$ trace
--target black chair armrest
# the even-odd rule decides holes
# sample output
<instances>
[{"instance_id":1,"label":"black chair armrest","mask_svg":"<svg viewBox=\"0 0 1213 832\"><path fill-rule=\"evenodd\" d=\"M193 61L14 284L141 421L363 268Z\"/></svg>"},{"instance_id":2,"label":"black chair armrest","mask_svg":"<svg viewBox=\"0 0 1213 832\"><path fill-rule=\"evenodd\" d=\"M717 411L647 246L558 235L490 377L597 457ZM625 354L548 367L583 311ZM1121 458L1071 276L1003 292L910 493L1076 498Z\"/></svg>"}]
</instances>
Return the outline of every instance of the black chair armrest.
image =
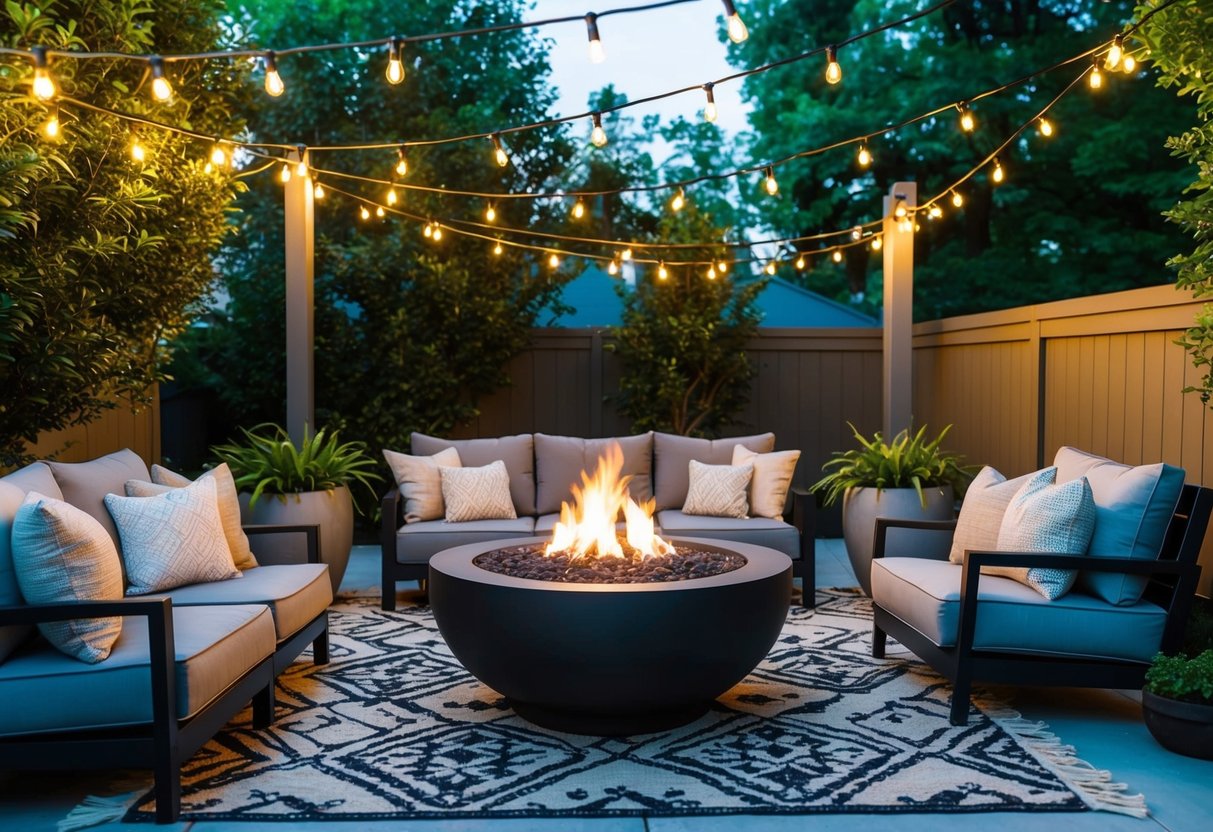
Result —
<instances>
[{"instance_id":1,"label":"black chair armrest","mask_svg":"<svg viewBox=\"0 0 1213 832\"><path fill-rule=\"evenodd\" d=\"M794 487L789 490L792 496L791 518L790 523L796 527L802 536L807 535L811 538L815 536L817 507L815 494L807 488L799 487Z\"/></svg>"},{"instance_id":2,"label":"black chair armrest","mask_svg":"<svg viewBox=\"0 0 1213 832\"><path fill-rule=\"evenodd\" d=\"M1194 564L1190 564L1152 559L1108 558L1035 552L1018 552L966 550L964 563L967 570L972 562L978 570L981 566L1071 569L1085 571L1110 572L1134 575L1168 574L1181 575L1199 568Z\"/></svg>"},{"instance_id":3,"label":"black chair armrest","mask_svg":"<svg viewBox=\"0 0 1213 832\"><path fill-rule=\"evenodd\" d=\"M934 531L954 531L956 527L956 520L920 520L885 517L877 517L875 523L875 530L873 542L873 559L884 557L887 539L887 533L890 528L901 528Z\"/></svg>"},{"instance_id":4,"label":"black chair armrest","mask_svg":"<svg viewBox=\"0 0 1213 832\"><path fill-rule=\"evenodd\" d=\"M254 524L242 526L243 531L250 536L269 534L290 533L301 533L305 534L307 550L307 563L320 563L319 524Z\"/></svg>"}]
</instances>

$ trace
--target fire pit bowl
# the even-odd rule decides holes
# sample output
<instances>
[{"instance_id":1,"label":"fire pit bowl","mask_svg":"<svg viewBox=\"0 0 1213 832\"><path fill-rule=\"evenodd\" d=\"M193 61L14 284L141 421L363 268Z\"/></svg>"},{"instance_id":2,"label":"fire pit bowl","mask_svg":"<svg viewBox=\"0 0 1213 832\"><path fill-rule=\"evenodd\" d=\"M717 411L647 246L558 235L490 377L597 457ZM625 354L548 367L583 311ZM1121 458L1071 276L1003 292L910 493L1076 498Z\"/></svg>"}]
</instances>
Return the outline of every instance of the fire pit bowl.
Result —
<instances>
[{"instance_id":1,"label":"fire pit bowl","mask_svg":"<svg viewBox=\"0 0 1213 832\"><path fill-rule=\"evenodd\" d=\"M621 584L560 583L519 578L488 571L472 563L475 558L508 542L476 543L449 549L430 558L429 597L438 627L453 653L475 677L504 696L519 715L540 726L573 733L620 736L662 730L690 722L706 712L714 699L743 679L763 659L779 635L789 607L792 584L790 559L778 551L758 546L691 539L671 541L699 549L738 552L748 561L739 569L714 576L667 583ZM510 546L545 542L537 539L508 541Z\"/></svg>"}]
</instances>

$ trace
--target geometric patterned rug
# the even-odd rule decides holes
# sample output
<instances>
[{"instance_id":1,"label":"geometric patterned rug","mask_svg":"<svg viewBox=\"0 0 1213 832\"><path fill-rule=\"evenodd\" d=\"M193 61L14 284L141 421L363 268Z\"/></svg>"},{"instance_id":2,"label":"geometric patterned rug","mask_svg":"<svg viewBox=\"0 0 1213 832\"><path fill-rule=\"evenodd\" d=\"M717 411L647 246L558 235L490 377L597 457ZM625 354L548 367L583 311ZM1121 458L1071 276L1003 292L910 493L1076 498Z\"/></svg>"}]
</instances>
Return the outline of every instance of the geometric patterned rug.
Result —
<instances>
[{"instance_id":1,"label":"geometric patterned rug","mask_svg":"<svg viewBox=\"0 0 1213 832\"><path fill-rule=\"evenodd\" d=\"M280 677L277 722L267 730L253 730L247 711L190 760L183 773L182 820L279 821L772 814L1110 810L1144 816L1145 803L1077 759L1041 726L986 701L975 708L967 727L948 724L948 685L908 654L881 660L870 657L870 602L853 590L823 590L815 611L793 606L780 639L762 664L700 720L672 731L624 738L587 737L544 730L516 717L500 696L470 676L451 655L425 605L383 612L376 598L343 598L331 609L331 664L316 668L306 656ZM151 793L135 794L126 820L153 820Z\"/></svg>"}]
</instances>

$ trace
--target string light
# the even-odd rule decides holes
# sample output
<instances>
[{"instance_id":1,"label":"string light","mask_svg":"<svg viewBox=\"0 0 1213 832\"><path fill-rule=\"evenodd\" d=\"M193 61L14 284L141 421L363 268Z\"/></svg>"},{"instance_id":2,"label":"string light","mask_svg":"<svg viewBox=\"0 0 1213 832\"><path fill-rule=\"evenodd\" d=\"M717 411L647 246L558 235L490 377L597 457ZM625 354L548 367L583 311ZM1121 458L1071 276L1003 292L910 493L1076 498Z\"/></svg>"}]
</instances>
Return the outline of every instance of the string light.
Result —
<instances>
[{"instance_id":1,"label":"string light","mask_svg":"<svg viewBox=\"0 0 1213 832\"><path fill-rule=\"evenodd\" d=\"M959 112L959 123L962 131L969 133L973 132L976 127L976 121L971 109L966 102L962 101L956 105Z\"/></svg>"},{"instance_id":2,"label":"string light","mask_svg":"<svg viewBox=\"0 0 1213 832\"><path fill-rule=\"evenodd\" d=\"M217 168L225 166L228 160L226 152L219 141L216 141L211 150L209 158L210 163Z\"/></svg>"},{"instance_id":3,"label":"string light","mask_svg":"<svg viewBox=\"0 0 1213 832\"><path fill-rule=\"evenodd\" d=\"M843 255L841 249L835 249L832 254L832 259L834 263L841 263L843 259Z\"/></svg>"},{"instance_id":4,"label":"string light","mask_svg":"<svg viewBox=\"0 0 1213 832\"><path fill-rule=\"evenodd\" d=\"M145 147L141 142L137 132L133 132L130 147L130 152L132 159L136 162L141 164L146 161L147 152Z\"/></svg>"},{"instance_id":5,"label":"string light","mask_svg":"<svg viewBox=\"0 0 1213 832\"><path fill-rule=\"evenodd\" d=\"M297 145L297 152L299 158L294 170L294 174L302 178L307 178L309 175L309 168L307 162L307 148L302 145Z\"/></svg>"},{"instance_id":6,"label":"string light","mask_svg":"<svg viewBox=\"0 0 1213 832\"><path fill-rule=\"evenodd\" d=\"M159 101L164 102L171 100L173 93L173 89L171 84L165 76L164 61L161 56L152 56L149 60L152 77L151 91L154 98Z\"/></svg>"},{"instance_id":7,"label":"string light","mask_svg":"<svg viewBox=\"0 0 1213 832\"><path fill-rule=\"evenodd\" d=\"M36 46L31 48L31 52L35 65L32 90L35 97L43 101L50 101L56 94L56 86L50 75L45 47Z\"/></svg>"},{"instance_id":8,"label":"string light","mask_svg":"<svg viewBox=\"0 0 1213 832\"><path fill-rule=\"evenodd\" d=\"M771 275L775 275L777 269L775 261L771 260L766 264L765 269L766 274Z\"/></svg>"},{"instance_id":9,"label":"string light","mask_svg":"<svg viewBox=\"0 0 1213 832\"><path fill-rule=\"evenodd\" d=\"M497 241L492 251L494 255L498 256L502 255L504 250L502 245L500 241Z\"/></svg>"},{"instance_id":10,"label":"string light","mask_svg":"<svg viewBox=\"0 0 1213 832\"><path fill-rule=\"evenodd\" d=\"M490 136L493 147L495 160L498 166L505 167L509 164L509 157L503 146L499 136L495 133Z\"/></svg>"},{"instance_id":11,"label":"string light","mask_svg":"<svg viewBox=\"0 0 1213 832\"><path fill-rule=\"evenodd\" d=\"M589 58L592 63L597 64L603 63L606 58L605 50L601 41L597 25L597 14L593 13L587 13L585 17L589 42Z\"/></svg>"},{"instance_id":12,"label":"string light","mask_svg":"<svg viewBox=\"0 0 1213 832\"><path fill-rule=\"evenodd\" d=\"M724 11L725 9L727 31L730 39L735 43L743 43L748 37L748 30L737 11L732 0L723 0Z\"/></svg>"},{"instance_id":13,"label":"string light","mask_svg":"<svg viewBox=\"0 0 1213 832\"><path fill-rule=\"evenodd\" d=\"M398 159L395 167L395 171L398 176L402 177L406 175L408 171L408 166L403 147L398 147L397 152Z\"/></svg>"},{"instance_id":14,"label":"string light","mask_svg":"<svg viewBox=\"0 0 1213 832\"><path fill-rule=\"evenodd\" d=\"M398 85L404 81L406 73L402 60L402 40L398 37L391 37L389 44L389 60L385 72L385 77L389 84Z\"/></svg>"},{"instance_id":15,"label":"string light","mask_svg":"<svg viewBox=\"0 0 1213 832\"><path fill-rule=\"evenodd\" d=\"M282 184L287 184L290 180L292 175L289 163L284 162L280 170L279 179Z\"/></svg>"},{"instance_id":16,"label":"string light","mask_svg":"<svg viewBox=\"0 0 1213 832\"><path fill-rule=\"evenodd\" d=\"M625 262L633 260L633 252L631 248L625 248L620 255L621 260Z\"/></svg>"},{"instance_id":17,"label":"string light","mask_svg":"<svg viewBox=\"0 0 1213 832\"><path fill-rule=\"evenodd\" d=\"M713 266L709 265L706 271L705 275L707 279L712 281L716 280L717 275L715 270Z\"/></svg>"},{"instance_id":18,"label":"string light","mask_svg":"<svg viewBox=\"0 0 1213 832\"><path fill-rule=\"evenodd\" d=\"M572 217L575 219L580 219L585 216L586 210L584 202L579 198L575 203L572 210Z\"/></svg>"},{"instance_id":19,"label":"string light","mask_svg":"<svg viewBox=\"0 0 1213 832\"><path fill-rule=\"evenodd\" d=\"M996 184L1000 184L1004 181L1005 175L1002 167L999 158L995 157L993 162L992 181Z\"/></svg>"},{"instance_id":20,"label":"string light","mask_svg":"<svg viewBox=\"0 0 1213 832\"><path fill-rule=\"evenodd\" d=\"M1125 54L1123 58L1122 65L1123 72L1126 74L1130 74L1134 73L1137 67L1137 60L1132 54Z\"/></svg>"},{"instance_id":21,"label":"string light","mask_svg":"<svg viewBox=\"0 0 1213 832\"><path fill-rule=\"evenodd\" d=\"M443 227L439 224L435 223L433 230L432 237L433 241L438 242L442 240L443 236ZM383 209L378 209L381 211Z\"/></svg>"},{"instance_id":22,"label":"string light","mask_svg":"<svg viewBox=\"0 0 1213 832\"><path fill-rule=\"evenodd\" d=\"M427 238L432 238L434 233L434 226L432 222L427 222L423 229L423 236Z\"/></svg>"},{"instance_id":23,"label":"string light","mask_svg":"<svg viewBox=\"0 0 1213 832\"><path fill-rule=\"evenodd\" d=\"M318 181L314 187L313 191L314 199L319 200L323 199L326 195L326 191Z\"/></svg>"},{"instance_id":24,"label":"string light","mask_svg":"<svg viewBox=\"0 0 1213 832\"><path fill-rule=\"evenodd\" d=\"M493 204L490 202L486 209L485 214L486 223L494 223L497 217L497 212Z\"/></svg>"},{"instance_id":25,"label":"string light","mask_svg":"<svg viewBox=\"0 0 1213 832\"><path fill-rule=\"evenodd\" d=\"M873 251L878 251L882 249L883 245L883 240L881 235L877 235L872 238L870 246Z\"/></svg>"},{"instance_id":26,"label":"string light","mask_svg":"<svg viewBox=\"0 0 1213 832\"><path fill-rule=\"evenodd\" d=\"M769 195L774 196L778 194L779 188L777 181L774 174L774 170L773 166L769 166L766 168L765 179L765 187L766 191Z\"/></svg>"},{"instance_id":27,"label":"string light","mask_svg":"<svg viewBox=\"0 0 1213 832\"><path fill-rule=\"evenodd\" d=\"M43 125L42 130L46 138L53 140L59 137L61 129L58 104L51 110L49 116Z\"/></svg>"},{"instance_id":28,"label":"string light","mask_svg":"<svg viewBox=\"0 0 1213 832\"><path fill-rule=\"evenodd\" d=\"M826 47L827 66L825 74L825 79L829 85L837 85L842 79L842 70L840 65L837 60L836 49L835 45L831 45Z\"/></svg>"},{"instance_id":29,"label":"string light","mask_svg":"<svg viewBox=\"0 0 1213 832\"><path fill-rule=\"evenodd\" d=\"M595 112L591 114L592 120L591 143L596 147L604 147L608 142L608 138L602 124L601 113Z\"/></svg>"},{"instance_id":30,"label":"string light","mask_svg":"<svg viewBox=\"0 0 1213 832\"><path fill-rule=\"evenodd\" d=\"M365 221L369 220L371 216L370 212L367 207L364 205L360 207L359 213L361 220Z\"/></svg>"},{"instance_id":31,"label":"string light","mask_svg":"<svg viewBox=\"0 0 1213 832\"><path fill-rule=\"evenodd\" d=\"M673 198L670 205L671 209L675 212L679 211L684 207L686 202L684 189L680 187L678 191Z\"/></svg>"},{"instance_id":32,"label":"string light","mask_svg":"<svg viewBox=\"0 0 1213 832\"><path fill-rule=\"evenodd\" d=\"M389 206L395 206L398 201L398 196L394 186L389 186L385 198L386 204Z\"/></svg>"},{"instance_id":33,"label":"string light","mask_svg":"<svg viewBox=\"0 0 1213 832\"><path fill-rule=\"evenodd\" d=\"M717 263L717 269L719 273L723 275L728 271L728 265L723 259Z\"/></svg>"},{"instance_id":34,"label":"string light","mask_svg":"<svg viewBox=\"0 0 1213 832\"><path fill-rule=\"evenodd\" d=\"M951 190L951 201L954 207L961 208L964 203L964 198L962 194L955 190Z\"/></svg>"},{"instance_id":35,"label":"string light","mask_svg":"<svg viewBox=\"0 0 1213 832\"><path fill-rule=\"evenodd\" d=\"M857 241L861 239L863 235L863 227L860 225L856 225L851 229L850 236L853 241Z\"/></svg>"},{"instance_id":36,"label":"string light","mask_svg":"<svg viewBox=\"0 0 1213 832\"><path fill-rule=\"evenodd\" d=\"M703 112L703 116L704 120L710 123L716 122L718 117L718 111L714 96L714 84L709 82L702 85L706 95L706 103Z\"/></svg>"},{"instance_id":37,"label":"string light","mask_svg":"<svg viewBox=\"0 0 1213 832\"><path fill-rule=\"evenodd\" d=\"M279 74L276 63L276 58L275 54L271 49L263 53L263 60L265 71L265 80L264 84L265 90L271 97L280 97L285 91L285 86Z\"/></svg>"},{"instance_id":38,"label":"string light","mask_svg":"<svg viewBox=\"0 0 1213 832\"><path fill-rule=\"evenodd\" d=\"M377 206L375 212L376 218L382 219L386 216L386 212L382 206ZM436 235L440 235L440 232L436 232ZM439 236L436 236L435 239L439 239Z\"/></svg>"},{"instance_id":39,"label":"string light","mask_svg":"<svg viewBox=\"0 0 1213 832\"><path fill-rule=\"evenodd\" d=\"M1124 54L1123 45L1123 36L1119 34L1113 38L1112 44L1107 53L1104 65L1108 70L1115 70L1120 64Z\"/></svg>"},{"instance_id":40,"label":"string light","mask_svg":"<svg viewBox=\"0 0 1213 832\"><path fill-rule=\"evenodd\" d=\"M1088 80L1089 86L1092 90L1097 90L1102 88L1103 82L1103 76L1100 68L1099 57L1095 55Z\"/></svg>"},{"instance_id":41,"label":"string light","mask_svg":"<svg viewBox=\"0 0 1213 832\"><path fill-rule=\"evenodd\" d=\"M908 214L908 210L905 204L905 196L898 196L896 199L896 205L893 214L896 219L904 219Z\"/></svg>"},{"instance_id":42,"label":"string light","mask_svg":"<svg viewBox=\"0 0 1213 832\"><path fill-rule=\"evenodd\" d=\"M1047 117L1041 116L1038 120L1038 131L1041 136L1047 138L1054 136L1054 127L1051 121Z\"/></svg>"},{"instance_id":43,"label":"string light","mask_svg":"<svg viewBox=\"0 0 1213 832\"><path fill-rule=\"evenodd\" d=\"M857 155L857 163L864 168L868 167L872 163L873 158L865 142L861 145Z\"/></svg>"},{"instance_id":44,"label":"string light","mask_svg":"<svg viewBox=\"0 0 1213 832\"><path fill-rule=\"evenodd\" d=\"M806 266L806 261L804 255L799 255L796 260L794 264L796 269L802 271Z\"/></svg>"},{"instance_id":45,"label":"string light","mask_svg":"<svg viewBox=\"0 0 1213 832\"><path fill-rule=\"evenodd\" d=\"M941 218L943 214L942 208L937 204L932 203L928 210L928 217L933 220Z\"/></svg>"},{"instance_id":46,"label":"string light","mask_svg":"<svg viewBox=\"0 0 1213 832\"><path fill-rule=\"evenodd\" d=\"M659 263L658 274L658 278L663 281L668 278L668 270L665 265L664 261Z\"/></svg>"},{"instance_id":47,"label":"string light","mask_svg":"<svg viewBox=\"0 0 1213 832\"><path fill-rule=\"evenodd\" d=\"M617 263L613 258L608 265L607 271L610 276L615 276L619 273L619 268Z\"/></svg>"},{"instance_id":48,"label":"string light","mask_svg":"<svg viewBox=\"0 0 1213 832\"><path fill-rule=\"evenodd\" d=\"M551 269L555 269L559 267L560 263L560 260L557 254L554 252L550 254L548 260L548 264Z\"/></svg>"}]
</instances>

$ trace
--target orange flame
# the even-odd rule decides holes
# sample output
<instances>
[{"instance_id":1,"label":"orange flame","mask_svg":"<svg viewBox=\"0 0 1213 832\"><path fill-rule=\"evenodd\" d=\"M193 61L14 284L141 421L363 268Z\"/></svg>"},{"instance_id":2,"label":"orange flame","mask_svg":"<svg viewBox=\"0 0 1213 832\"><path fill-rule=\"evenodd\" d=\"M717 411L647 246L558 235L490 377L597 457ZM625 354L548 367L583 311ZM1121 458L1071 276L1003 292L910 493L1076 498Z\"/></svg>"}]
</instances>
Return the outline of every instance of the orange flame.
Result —
<instances>
[{"instance_id":1,"label":"orange flame","mask_svg":"<svg viewBox=\"0 0 1213 832\"><path fill-rule=\"evenodd\" d=\"M622 476L623 454L619 444L613 443L598 461L593 475L582 472L582 484L573 486L573 504L562 502L560 521L554 526L552 540L545 548L545 556L566 552L576 558L590 555L624 557L624 552L617 536L616 524L622 511L626 522L626 538L629 545L647 557L672 554L675 548L655 534L652 513L656 501L639 504L629 495L627 488L631 476Z\"/></svg>"}]
</instances>

